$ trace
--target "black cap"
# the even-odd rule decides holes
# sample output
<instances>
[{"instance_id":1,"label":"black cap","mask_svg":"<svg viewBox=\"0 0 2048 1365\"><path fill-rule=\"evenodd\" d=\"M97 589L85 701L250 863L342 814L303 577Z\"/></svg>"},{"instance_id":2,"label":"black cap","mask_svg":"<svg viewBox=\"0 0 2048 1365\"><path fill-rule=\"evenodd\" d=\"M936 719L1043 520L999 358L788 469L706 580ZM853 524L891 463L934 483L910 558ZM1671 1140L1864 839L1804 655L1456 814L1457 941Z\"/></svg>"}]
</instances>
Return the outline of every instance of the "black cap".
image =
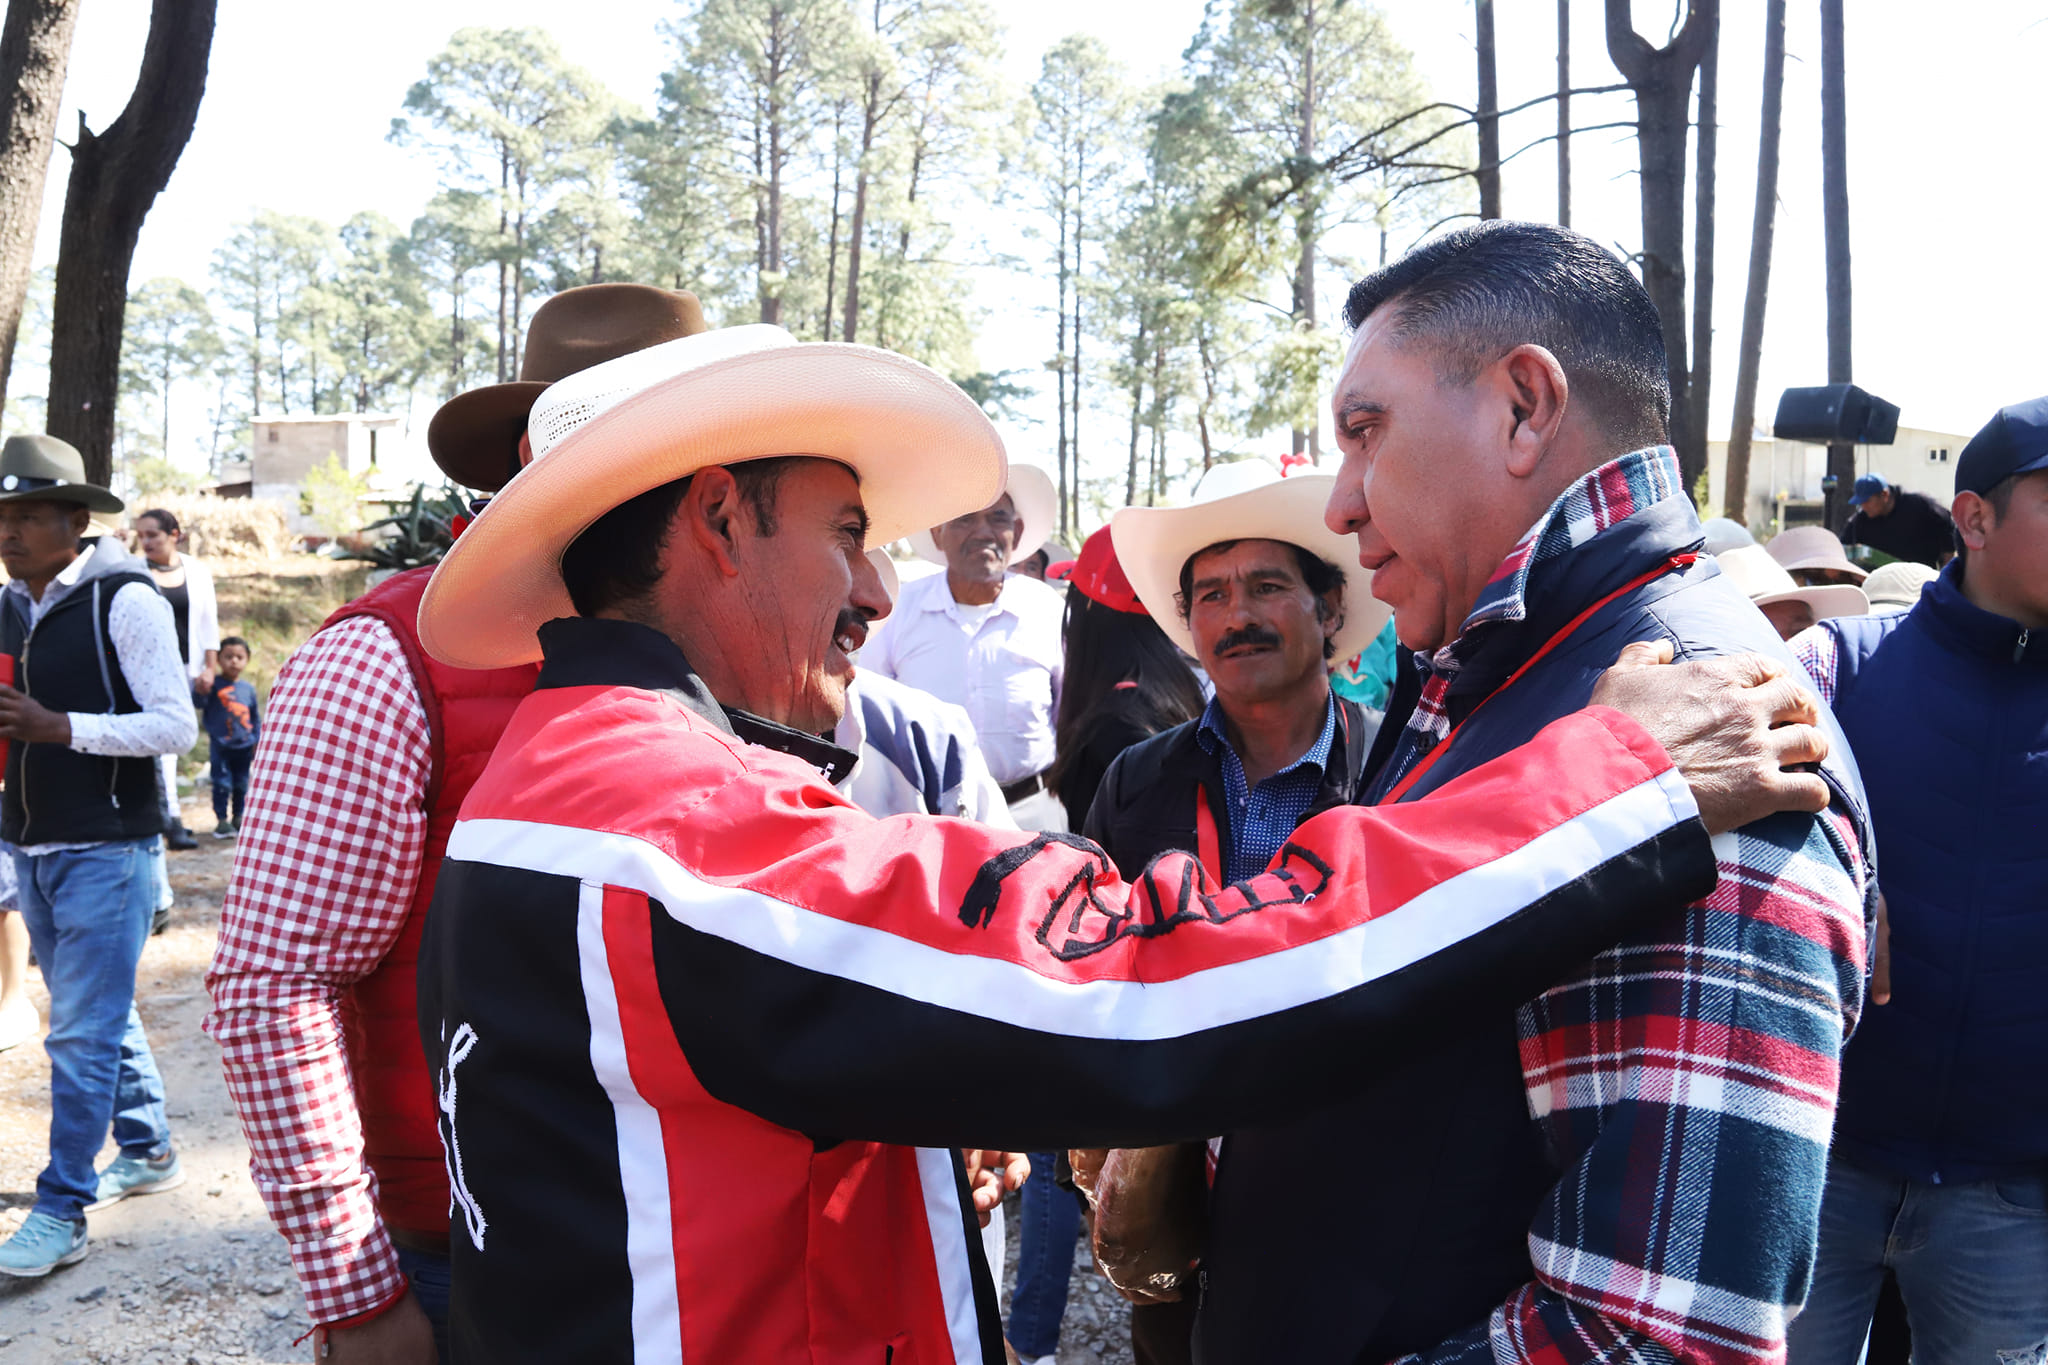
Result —
<instances>
[{"instance_id":1,"label":"black cap","mask_svg":"<svg viewBox=\"0 0 2048 1365\"><path fill-rule=\"evenodd\" d=\"M2002 408L1965 446L1956 464L1956 491L1983 495L2000 482L2015 475L2048 469L2048 396Z\"/></svg>"}]
</instances>

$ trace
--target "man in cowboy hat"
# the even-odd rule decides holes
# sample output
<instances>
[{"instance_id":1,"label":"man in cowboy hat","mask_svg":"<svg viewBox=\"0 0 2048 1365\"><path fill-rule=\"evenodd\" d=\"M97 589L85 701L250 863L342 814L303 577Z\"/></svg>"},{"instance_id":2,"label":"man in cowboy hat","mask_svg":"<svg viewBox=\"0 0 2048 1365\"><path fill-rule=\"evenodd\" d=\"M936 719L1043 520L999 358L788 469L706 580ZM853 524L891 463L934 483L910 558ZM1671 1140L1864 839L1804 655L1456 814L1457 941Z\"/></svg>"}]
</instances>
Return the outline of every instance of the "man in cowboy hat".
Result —
<instances>
[{"instance_id":1,"label":"man in cowboy hat","mask_svg":"<svg viewBox=\"0 0 2048 1365\"><path fill-rule=\"evenodd\" d=\"M81 548L92 511L120 512L121 499L87 481L80 453L61 439L38 435L11 437L0 448L0 558L10 579L0 599L0 650L15 661L14 686L0 686L0 737L8 741L4 793L0 793L0 838L13 846L22 915L50 997L51 1122L49 1163L38 1178L35 1208L0 1252L0 1274L41 1277L88 1254L85 1213L128 1197L168 1190L184 1180L165 1114L163 1085L134 1003L135 972L157 902L156 860L164 821L157 757L189 748L197 727L171 612L142 565L111 536ZM94 1165L111 1125L120 1154L102 1171Z\"/></svg>"},{"instance_id":2,"label":"man in cowboy hat","mask_svg":"<svg viewBox=\"0 0 2048 1365\"><path fill-rule=\"evenodd\" d=\"M1388 1072L1360 1097L1311 1120L1232 1131L1215 1184L1197 1346L1203 1360L1584 1360L1637 1354L1773 1362L1808 1281L1841 1047L1858 1014L1875 881L1861 786L1828 717L1835 748L1817 772L1829 802L1773 815L1718 842L1719 886L1710 898L1668 897L1616 947L1551 975L1515 1009L1472 1008L1425 1062ZM1442 795L1583 702L1619 649L1711 659L1740 649L1795 669L1767 622L1701 551L1704 537L1667 440L1670 400L1658 314L1637 278L1598 243L1556 226L1495 221L1439 236L1352 288L1345 319L1354 330L1332 403L1342 462L1325 521L1348 535L1417 666L1404 672L1372 758L1368 797L1382 809ZM1342 1150L1347 1175L1304 1200L1298 1173ZM1575 770L1530 773L1530 794Z\"/></svg>"},{"instance_id":3,"label":"man in cowboy hat","mask_svg":"<svg viewBox=\"0 0 2048 1365\"><path fill-rule=\"evenodd\" d=\"M1870 605L1861 587L1854 583L1800 584L1766 546L1743 546L1724 551L1715 557L1721 573L1765 615L1782 640L1789 640L1822 619L1867 614Z\"/></svg>"},{"instance_id":4,"label":"man in cowboy hat","mask_svg":"<svg viewBox=\"0 0 2048 1365\"><path fill-rule=\"evenodd\" d=\"M1050 534L1058 500L1050 477L1035 465L1011 464L1004 492L990 505L911 535L912 546L922 560L944 565L944 572L905 584L887 627L878 631L864 654L864 666L964 708L974 725L990 770L1002 786L1017 823L1026 829L1063 829L1063 813L1043 780L1054 759L1054 733L1065 660L1061 640L1062 598L1039 579L1011 568L1035 554Z\"/></svg>"},{"instance_id":5,"label":"man in cowboy hat","mask_svg":"<svg viewBox=\"0 0 2048 1365\"><path fill-rule=\"evenodd\" d=\"M1127 876L1135 876L1156 856L1170 850L1200 854L1220 880L1234 880L1265 867L1302 822L1315 813L1354 802L1378 718L1330 689L1330 661L1356 655L1387 621L1347 540L1323 527L1320 517L1334 481L1327 475L1283 475L1265 460L1253 459L1215 466L1203 476L1185 507L1121 509L1111 522L1117 555L1146 609L1172 640L1203 667L1215 690L1202 716L1128 748L1110 765L1090 809L1086 832ZM1171 1267L1186 1286L1149 1279L1133 1318L1134 1347L1143 1363L1189 1359L1195 1303L1190 1265ZM1201 1188L1174 1177L1203 1165L1199 1150L1175 1158L1166 1153L1118 1154L1110 1178L1171 1182L1144 1204L1185 1226L1201 1219L1172 1209L1174 1197L1201 1199ZM1098 1223L1095 1233L1142 1246L1147 1229ZM1099 1192L1131 1205L1136 1192L1128 1186Z\"/></svg>"},{"instance_id":6,"label":"man in cowboy hat","mask_svg":"<svg viewBox=\"0 0 2048 1365\"><path fill-rule=\"evenodd\" d=\"M1329 1076L1324 1043L1370 1058L1455 998L1500 1002L1623 930L1635 900L1704 894L1711 882L1705 827L1820 794L1779 766L1813 752L1803 726L1765 728L1814 704L1788 685L1728 690L1652 668L1616 673L1616 694L1695 756L1691 736L1736 727L1735 800L1724 810L1720 757L1686 780L1638 723L1596 706L1431 803L1395 813L1348 807L1307 822L1271 871L1225 889L1180 855L1163 856L1133 888L1085 841L921 816L865 816L829 786L853 756L818 738L842 713L851 657L888 604L865 548L995 502L1006 475L1000 440L972 399L915 361L861 346L798 342L767 325L711 331L608 362L555 384L534 407L533 461L480 515L434 573L418 622L426 650L456 668L542 666L453 830L421 953L420 1004L457 1208L451 1333L458 1355L488 1360L1001 1361L995 1294L968 1228L957 1147L1148 1144L1215 1130L1355 1085L1370 1063ZM983 1073L1000 1058L1001 1084L954 1083ZM1524 794L1532 762L1549 778Z\"/></svg>"},{"instance_id":7,"label":"man in cowboy hat","mask_svg":"<svg viewBox=\"0 0 2048 1365\"><path fill-rule=\"evenodd\" d=\"M421 926L455 814L517 703L533 687L533 668L446 669L420 651L414 620L430 569L399 574L335 613L278 673L209 983L216 1006L208 1021L251 1147L253 1178L291 1254L326 1360L433 1361L445 1320L449 1191L414 1005L414 965ZM695 297L623 282L570 289L541 304L529 327L519 381L464 392L440 407L429 426L429 450L448 477L488 495L515 476L522 462L528 409L549 382L620 354L705 330Z\"/></svg>"}]
</instances>

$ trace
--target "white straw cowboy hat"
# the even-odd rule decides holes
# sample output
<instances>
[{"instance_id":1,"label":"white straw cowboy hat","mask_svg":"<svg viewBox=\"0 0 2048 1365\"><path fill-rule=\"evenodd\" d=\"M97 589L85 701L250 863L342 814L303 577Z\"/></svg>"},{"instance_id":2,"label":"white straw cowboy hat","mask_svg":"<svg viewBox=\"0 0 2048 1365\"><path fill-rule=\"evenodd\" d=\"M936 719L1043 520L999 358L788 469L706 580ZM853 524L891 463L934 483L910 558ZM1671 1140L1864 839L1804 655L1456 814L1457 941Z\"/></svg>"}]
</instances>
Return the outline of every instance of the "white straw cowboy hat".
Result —
<instances>
[{"instance_id":1,"label":"white straw cowboy hat","mask_svg":"<svg viewBox=\"0 0 2048 1365\"><path fill-rule=\"evenodd\" d=\"M1370 595L1370 576L1359 563L1355 540L1330 532L1323 522L1324 508L1335 482L1330 475L1297 474L1287 477L1263 458L1214 466L1200 479L1187 505L1176 508L1126 507L1112 516L1112 540L1118 560L1147 611L1177 646L1196 656L1195 640L1176 602L1181 568L1194 553L1222 541L1269 539L1297 545L1338 567L1344 575L1344 622L1334 639L1336 661L1349 660L1371 642L1390 617L1390 609Z\"/></svg>"},{"instance_id":2,"label":"white straw cowboy hat","mask_svg":"<svg viewBox=\"0 0 2048 1365\"><path fill-rule=\"evenodd\" d=\"M1861 587L1848 584L1800 586L1764 547L1751 545L1729 549L1714 557L1719 569L1759 607L1784 601L1803 600L1812 610L1816 619L1869 614L1869 603Z\"/></svg>"},{"instance_id":3,"label":"white straw cowboy hat","mask_svg":"<svg viewBox=\"0 0 2048 1365\"><path fill-rule=\"evenodd\" d=\"M534 459L502 488L450 549L427 588L419 613L420 641L433 656L456 667L495 668L539 659L538 626L576 613L560 574L562 552L595 519L636 495L708 467L779 456L809 456L841 462L858 476L876 545L989 504L1002 490L1006 462L1000 438L978 405L949 380L907 357L856 344L798 342L780 327L758 324L710 331L670 341L590 367L551 385L533 404L527 427Z\"/></svg>"},{"instance_id":4,"label":"white straw cowboy hat","mask_svg":"<svg viewBox=\"0 0 2048 1365\"><path fill-rule=\"evenodd\" d=\"M1050 537L1058 512L1058 498L1051 476L1039 466L1022 461L1009 464L1007 484L1000 492L1008 492L1023 523L1022 537L1008 560L1013 566L1034 554ZM908 537L913 553L928 562L944 566L946 560L935 544L930 527L912 531ZM953 515L982 510L978 507L965 509Z\"/></svg>"},{"instance_id":5,"label":"white straw cowboy hat","mask_svg":"<svg viewBox=\"0 0 2048 1365\"><path fill-rule=\"evenodd\" d=\"M1803 570L1818 570L1842 573L1862 584L1870 571L1849 561L1841 541L1835 534L1823 526L1803 526L1785 530L1771 539L1765 547L1772 558L1794 575Z\"/></svg>"}]
</instances>

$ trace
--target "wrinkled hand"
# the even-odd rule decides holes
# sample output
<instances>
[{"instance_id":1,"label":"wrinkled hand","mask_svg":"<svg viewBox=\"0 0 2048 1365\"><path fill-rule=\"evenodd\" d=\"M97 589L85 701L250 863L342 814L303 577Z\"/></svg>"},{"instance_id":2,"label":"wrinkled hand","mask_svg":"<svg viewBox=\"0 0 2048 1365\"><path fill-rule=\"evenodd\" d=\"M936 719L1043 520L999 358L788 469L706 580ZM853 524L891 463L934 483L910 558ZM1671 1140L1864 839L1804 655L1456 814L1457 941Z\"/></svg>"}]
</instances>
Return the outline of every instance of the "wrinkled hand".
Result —
<instances>
[{"instance_id":1,"label":"wrinkled hand","mask_svg":"<svg viewBox=\"0 0 2048 1365\"><path fill-rule=\"evenodd\" d=\"M1025 1153L978 1149L962 1149L962 1155L966 1167L967 1181L979 1226L986 1228L1005 1193L1019 1190L1032 1173L1030 1163Z\"/></svg>"},{"instance_id":2,"label":"wrinkled hand","mask_svg":"<svg viewBox=\"0 0 2048 1365\"><path fill-rule=\"evenodd\" d=\"M0 684L0 737L21 741L70 745L71 729L67 713L50 710L13 687Z\"/></svg>"},{"instance_id":3,"label":"wrinkled hand","mask_svg":"<svg viewBox=\"0 0 2048 1365\"><path fill-rule=\"evenodd\" d=\"M1891 956L1889 938L1888 907L1885 897L1880 891L1878 898L1875 935L1873 939L1869 995L1873 1005L1886 1005L1891 998Z\"/></svg>"},{"instance_id":4,"label":"wrinkled hand","mask_svg":"<svg viewBox=\"0 0 2048 1365\"><path fill-rule=\"evenodd\" d=\"M1831 799L1828 787L1817 774L1789 771L1796 765L1819 763L1828 753L1828 741L1819 727L1820 702L1809 689L1795 681L1784 664L1754 653L1672 665L1673 649L1668 641L1630 643L1595 687L1591 703L1620 710L1645 728L1665 749L1688 784L1709 833L1719 834L1780 811L1820 812Z\"/></svg>"},{"instance_id":5,"label":"wrinkled hand","mask_svg":"<svg viewBox=\"0 0 2048 1365\"><path fill-rule=\"evenodd\" d=\"M1125 1299L1138 1305L1179 1301L1199 1256L1205 1231L1206 1148L1199 1142L1138 1149L1116 1149L1107 1153L1095 1178L1092 1200L1096 1215L1091 1234L1091 1246L1098 1268Z\"/></svg>"},{"instance_id":6,"label":"wrinkled hand","mask_svg":"<svg viewBox=\"0 0 2048 1365\"><path fill-rule=\"evenodd\" d=\"M396 1305L360 1326L336 1330L322 1329L314 1335L314 1358L326 1365L436 1365L437 1355L430 1322L410 1289Z\"/></svg>"}]
</instances>

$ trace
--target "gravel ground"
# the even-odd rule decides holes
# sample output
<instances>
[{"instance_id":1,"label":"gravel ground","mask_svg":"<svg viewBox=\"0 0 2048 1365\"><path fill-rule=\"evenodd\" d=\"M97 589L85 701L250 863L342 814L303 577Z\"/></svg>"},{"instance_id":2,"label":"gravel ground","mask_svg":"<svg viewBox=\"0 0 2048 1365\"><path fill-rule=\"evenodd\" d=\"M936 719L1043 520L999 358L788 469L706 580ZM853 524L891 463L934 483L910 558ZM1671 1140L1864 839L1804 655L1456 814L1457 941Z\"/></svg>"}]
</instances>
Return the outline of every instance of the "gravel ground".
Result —
<instances>
[{"instance_id":1,"label":"gravel ground","mask_svg":"<svg viewBox=\"0 0 2048 1365\"><path fill-rule=\"evenodd\" d=\"M310 1328L282 1240L274 1233L247 1175L248 1155L224 1087L217 1049L200 1031L207 1008L203 977L214 946L220 901L232 860L232 842L213 840L211 810L188 806L185 822L202 836L200 850L169 855L177 902L168 931L148 942L138 974L138 1001L166 1087L174 1137L187 1178L184 1186L154 1197L135 1198L89 1217L92 1251L84 1261L39 1280L0 1279L0 1365L262 1365L311 1359L311 1346L290 1344ZM48 1065L39 1042L0 1053L0 1240L12 1234L32 1206L35 1178L47 1158ZM1077 1246L1072 1286L1059 1351L1061 1365L1128 1365L1130 1358L1127 1309ZM33 970L30 991L46 1018L48 1001ZM1009 1226L1011 1267L1017 1256L1013 1197Z\"/></svg>"}]
</instances>

